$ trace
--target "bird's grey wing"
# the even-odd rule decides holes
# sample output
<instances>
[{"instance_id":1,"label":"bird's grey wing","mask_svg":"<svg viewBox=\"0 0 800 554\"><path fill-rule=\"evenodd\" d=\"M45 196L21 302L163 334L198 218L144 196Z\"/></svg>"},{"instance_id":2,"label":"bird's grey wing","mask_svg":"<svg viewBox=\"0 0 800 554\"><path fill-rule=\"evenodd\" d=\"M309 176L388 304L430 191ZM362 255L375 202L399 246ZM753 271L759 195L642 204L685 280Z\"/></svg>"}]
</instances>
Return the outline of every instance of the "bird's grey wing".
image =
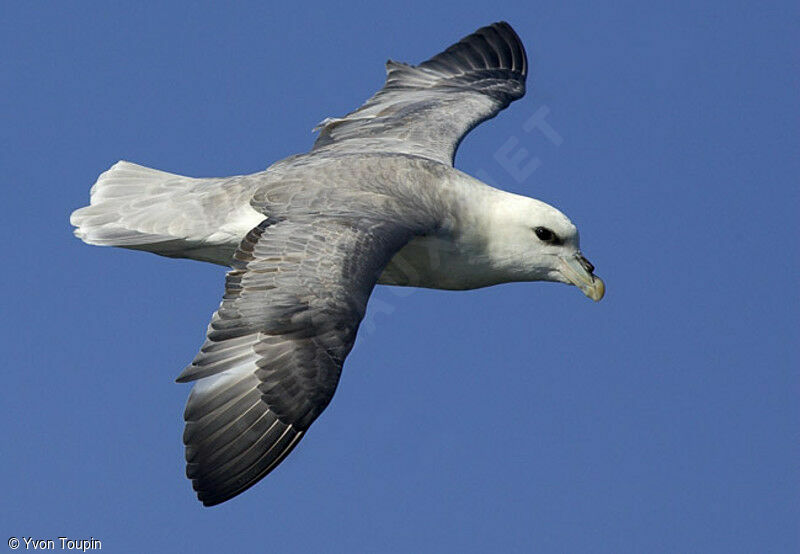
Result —
<instances>
[{"instance_id":1,"label":"bird's grey wing","mask_svg":"<svg viewBox=\"0 0 800 554\"><path fill-rule=\"evenodd\" d=\"M266 220L249 232L234 255L233 269L227 275L224 299L209 324L207 338L195 360L178 378L180 382L196 380L185 410L185 434L187 474L204 505L220 504L255 484L285 458L333 397L345 357L350 352L371 291L380 273L393 254L409 240L413 231L396 223L368 217L358 218L319 216L305 220Z\"/></svg>"},{"instance_id":2,"label":"bird's grey wing","mask_svg":"<svg viewBox=\"0 0 800 554\"><path fill-rule=\"evenodd\" d=\"M481 122L493 117L513 101L524 95L527 70L527 58L522 42L508 23L500 22L482 28L417 66L388 61L385 86L359 108L342 118L328 118L319 124L320 134L311 152L395 152L421 156L447 164L452 164L457 147L464 135Z\"/></svg>"}]
</instances>

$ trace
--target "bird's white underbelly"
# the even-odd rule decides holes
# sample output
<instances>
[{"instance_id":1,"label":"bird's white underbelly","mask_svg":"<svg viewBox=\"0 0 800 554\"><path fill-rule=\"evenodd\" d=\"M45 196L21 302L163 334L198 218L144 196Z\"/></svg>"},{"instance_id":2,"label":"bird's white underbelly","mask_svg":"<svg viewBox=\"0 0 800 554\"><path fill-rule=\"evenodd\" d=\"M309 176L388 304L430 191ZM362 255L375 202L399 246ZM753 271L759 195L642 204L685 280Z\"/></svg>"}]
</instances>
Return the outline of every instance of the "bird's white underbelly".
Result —
<instances>
[{"instance_id":1,"label":"bird's white underbelly","mask_svg":"<svg viewBox=\"0 0 800 554\"><path fill-rule=\"evenodd\" d=\"M378 280L379 284L453 290L471 289L498 284L497 274L488 267L485 257L472 253L470 249L446 237L434 236L422 236L413 239L391 259ZM188 244L178 253L168 255L183 257L225 265L231 265L233 254L246 234L263 216L255 217L248 213L242 213L238 219L230 221L226 228L226 232L198 243Z\"/></svg>"}]
</instances>

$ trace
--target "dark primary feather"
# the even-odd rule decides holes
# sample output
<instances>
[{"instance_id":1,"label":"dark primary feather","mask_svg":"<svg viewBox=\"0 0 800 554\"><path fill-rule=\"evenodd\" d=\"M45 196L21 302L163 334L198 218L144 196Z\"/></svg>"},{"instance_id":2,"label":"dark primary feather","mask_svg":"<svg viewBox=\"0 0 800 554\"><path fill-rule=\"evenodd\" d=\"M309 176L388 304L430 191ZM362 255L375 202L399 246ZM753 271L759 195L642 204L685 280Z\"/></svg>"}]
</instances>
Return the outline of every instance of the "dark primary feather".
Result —
<instances>
[{"instance_id":1,"label":"dark primary feather","mask_svg":"<svg viewBox=\"0 0 800 554\"><path fill-rule=\"evenodd\" d=\"M384 87L358 109L342 118L328 118L319 125L320 133L312 152L344 153L368 149L374 152L394 152L417 155L448 164L452 164L456 149L465 134L481 122L493 117L513 101L524 95L527 72L527 59L523 45L511 26L502 21L480 29L418 66L413 66L391 61L387 62L387 77Z\"/></svg>"},{"instance_id":2,"label":"dark primary feather","mask_svg":"<svg viewBox=\"0 0 800 554\"><path fill-rule=\"evenodd\" d=\"M411 230L396 223L367 218L357 219L317 215L313 220L289 221L266 220L248 234L235 254L233 269L227 274L225 295L209 326L206 342L192 364L179 376L179 382L202 379L194 386L185 410L185 435L187 471L200 500L208 506L223 502L253 485L284 459L331 400L339 379L342 365L353 344L369 296L380 273L392 255L410 239Z\"/></svg>"}]
</instances>

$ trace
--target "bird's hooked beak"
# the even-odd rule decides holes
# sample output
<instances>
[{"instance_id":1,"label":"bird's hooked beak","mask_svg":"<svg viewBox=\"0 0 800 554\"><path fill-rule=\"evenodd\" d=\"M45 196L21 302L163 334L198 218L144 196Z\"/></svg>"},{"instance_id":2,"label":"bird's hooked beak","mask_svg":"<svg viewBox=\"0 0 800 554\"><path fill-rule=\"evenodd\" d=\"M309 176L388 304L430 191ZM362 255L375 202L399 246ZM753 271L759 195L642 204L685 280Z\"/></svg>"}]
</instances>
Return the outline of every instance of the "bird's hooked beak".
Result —
<instances>
[{"instance_id":1,"label":"bird's hooked beak","mask_svg":"<svg viewBox=\"0 0 800 554\"><path fill-rule=\"evenodd\" d=\"M593 274L594 266L579 252L573 255L560 257L560 271L568 280L576 286L588 297L595 301L599 301L603 298L605 291L605 287L604 283L600 278Z\"/></svg>"}]
</instances>

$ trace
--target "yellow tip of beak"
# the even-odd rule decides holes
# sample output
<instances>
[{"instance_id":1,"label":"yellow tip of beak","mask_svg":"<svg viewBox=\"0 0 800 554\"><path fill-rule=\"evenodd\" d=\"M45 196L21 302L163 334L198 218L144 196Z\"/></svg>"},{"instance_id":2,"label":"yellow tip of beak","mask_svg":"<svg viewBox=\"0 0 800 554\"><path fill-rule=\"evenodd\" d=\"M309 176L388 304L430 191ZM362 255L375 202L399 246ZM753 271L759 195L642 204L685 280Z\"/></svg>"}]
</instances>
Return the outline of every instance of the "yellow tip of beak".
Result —
<instances>
[{"instance_id":1,"label":"yellow tip of beak","mask_svg":"<svg viewBox=\"0 0 800 554\"><path fill-rule=\"evenodd\" d=\"M594 279L592 284L582 289L584 293L588 297L595 301L600 301L604 297L605 291L605 285L603 281L598 276L594 276L593 275Z\"/></svg>"},{"instance_id":2,"label":"yellow tip of beak","mask_svg":"<svg viewBox=\"0 0 800 554\"><path fill-rule=\"evenodd\" d=\"M561 272L569 281L580 289L586 296L595 301L601 300L605 293L605 284L600 278L592 273L594 267L578 253L576 256L565 257L561 258Z\"/></svg>"}]
</instances>

